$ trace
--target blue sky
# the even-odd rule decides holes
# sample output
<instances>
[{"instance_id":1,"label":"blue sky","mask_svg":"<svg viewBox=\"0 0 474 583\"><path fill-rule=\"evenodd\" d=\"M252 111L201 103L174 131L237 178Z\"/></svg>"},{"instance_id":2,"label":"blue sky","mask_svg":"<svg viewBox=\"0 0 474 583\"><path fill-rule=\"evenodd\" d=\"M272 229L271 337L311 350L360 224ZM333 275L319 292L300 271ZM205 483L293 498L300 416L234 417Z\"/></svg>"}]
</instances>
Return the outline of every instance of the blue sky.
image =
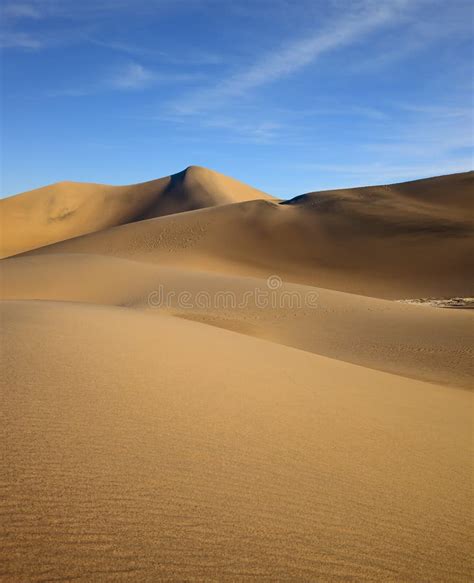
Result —
<instances>
[{"instance_id":1,"label":"blue sky","mask_svg":"<svg viewBox=\"0 0 474 583\"><path fill-rule=\"evenodd\" d=\"M284 198L312 190L399 181L466 170L473 168L473 5L471 0L187 0L2 0L0 40L2 48L2 197L64 179L121 184L147 180L174 173L191 164L210 167Z\"/></svg>"}]
</instances>

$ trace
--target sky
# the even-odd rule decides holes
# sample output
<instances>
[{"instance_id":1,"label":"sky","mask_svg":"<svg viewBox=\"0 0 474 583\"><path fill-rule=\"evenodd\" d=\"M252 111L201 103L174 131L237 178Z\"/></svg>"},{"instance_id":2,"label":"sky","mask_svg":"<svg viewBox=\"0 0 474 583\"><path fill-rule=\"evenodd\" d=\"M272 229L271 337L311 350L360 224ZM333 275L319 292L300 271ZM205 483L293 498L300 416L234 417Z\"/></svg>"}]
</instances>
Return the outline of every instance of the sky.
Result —
<instances>
[{"instance_id":1,"label":"sky","mask_svg":"<svg viewBox=\"0 0 474 583\"><path fill-rule=\"evenodd\" d=\"M473 57L474 3L470 0L213 0L0 0L1 94L1 197L64 180L124 184L146 181L180 171L190 165L206 166L283 198L315 190L395 182L473 169Z\"/></svg>"}]
</instances>

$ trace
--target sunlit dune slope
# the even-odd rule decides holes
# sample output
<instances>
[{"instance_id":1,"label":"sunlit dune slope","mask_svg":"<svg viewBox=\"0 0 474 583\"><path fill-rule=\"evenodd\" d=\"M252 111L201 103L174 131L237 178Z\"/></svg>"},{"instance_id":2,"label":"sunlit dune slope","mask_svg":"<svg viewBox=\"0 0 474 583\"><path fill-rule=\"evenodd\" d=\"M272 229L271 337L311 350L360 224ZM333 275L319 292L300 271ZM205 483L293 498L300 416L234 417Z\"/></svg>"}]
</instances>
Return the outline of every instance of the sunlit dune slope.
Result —
<instances>
[{"instance_id":1,"label":"sunlit dune slope","mask_svg":"<svg viewBox=\"0 0 474 583\"><path fill-rule=\"evenodd\" d=\"M208 169L192 166L177 174L143 183L126 186L112 186L97 184L62 182L20 194L0 201L0 213L2 228L0 243L0 256L5 257L88 233L102 230L114 226L147 218L234 202L271 197L243 183Z\"/></svg>"},{"instance_id":2,"label":"sunlit dune slope","mask_svg":"<svg viewBox=\"0 0 474 583\"><path fill-rule=\"evenodd\" d=\"M266 276L273 273L291 281L376 297L396 299L430 296L443 297L470 295L473 287L474 227L471 200L474 173L465 173L399 185L308 194L283 203L264 200L250 201L173 215L130 224L40 249L35 253L96 253L164 264L248 275Z\"/></svg>"},{"instance_id":3,"label":"sunlit dune slope","mask_svg":"<svg viewBox=\"0 0 474 583\"><path fill-rule=\"evenodd\" d=\"M466 582L471 579L471 425L469 393L373 371L198 323L124 308L67 303L66 302L2 302L2 323L9 340L2 351L1 438L6 447L3 455L1 568L3 581L40 581L61 579L159 581L313 581Z\"/></svg>"},{"instance_id":4,"label":"sunlit dune slope","mask_svg":"<svg viewBox=\"0 0 474 583\"><path fill-rule=\"evenodd\" d=\"M4 261L1 269L3 284L0 289L2 299L35 299L94 303L150 310L150 316L166 313L255 336L315 353L414 378L468 388L471 384L474 336L473 315L470 311L450 311L399 304L395 302L296 284L283 284L276 289L270 289L267 281L262 279L166 267L117 257L80 254L49 254L18 257Z\"/></svg>"}]
</instances>

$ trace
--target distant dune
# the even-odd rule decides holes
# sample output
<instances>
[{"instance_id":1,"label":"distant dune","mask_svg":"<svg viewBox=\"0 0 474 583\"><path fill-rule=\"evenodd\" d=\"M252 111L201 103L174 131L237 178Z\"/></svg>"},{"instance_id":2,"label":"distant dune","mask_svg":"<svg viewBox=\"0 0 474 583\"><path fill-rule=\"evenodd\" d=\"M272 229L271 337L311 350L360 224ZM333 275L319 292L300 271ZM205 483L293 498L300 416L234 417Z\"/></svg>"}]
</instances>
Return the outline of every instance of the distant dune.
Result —
<instances>
[{"instance_id":1,"label":"distant dune","mask_svg":"<svg viewBox=\"0 0 474 583\"><path fill-rule=\"evenodd\" d=\"M120 187L61 182L2 201L2 249L0 314L4 340L1 352L2 465L0 578L4 581L321 581L467 583L472 580L472 470L472 369L474 330L472 309L456 309L460 298L473 298L473 172L392 185L309 193L284 202L210 170L192 166L181 173L142 184ZM429 305L417 305L416 298L431 298Z\"/></svg>"},{"instance_id":2,"label":"distant dune","mask_svg":"<svg viewBox=\"0 0 474 583\"><path fill-rule=\"evenodd\" d=\"M0 200L0 211L2 219L1 257L11 256L25 251L111 227L148 218L224 204L262 198L272 198L266 194L229 177L197 166L191 166L183 171L173 175L144 183L126 186L114 186L69 182L62 182Z\"/></svg>"},{"instance_id":3,"label":"distant dune","mask_svg":"<svg viewBox=\"0 0 474 583\"><path fill-rule=\"evenodd\" d=\"M286 280L365 295L392 299L428 296L468 296L473 288L474 220L468 195L474 184L474 172L385 187L375 187L307 194L281 203L269 200L250 201L134 223L41 249L36 253L97 253L163 264L258 276L276 272ZM448 205L441 196L440 191L452 202ZM419 190L420 196L414 196L415 188Z\"/></svg>"}]
</instances>

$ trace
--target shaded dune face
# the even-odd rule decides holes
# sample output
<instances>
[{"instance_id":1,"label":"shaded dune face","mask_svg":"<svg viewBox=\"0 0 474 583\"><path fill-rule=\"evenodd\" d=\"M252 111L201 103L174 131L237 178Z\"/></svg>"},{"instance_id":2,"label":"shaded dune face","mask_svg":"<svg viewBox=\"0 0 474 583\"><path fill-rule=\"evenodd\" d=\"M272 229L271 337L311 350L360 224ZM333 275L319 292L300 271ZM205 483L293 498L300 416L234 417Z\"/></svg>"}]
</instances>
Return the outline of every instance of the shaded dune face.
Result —
<instances>
[{"instance_id":1,"label":"shaded dune face","mask_svg":"<svg viewBox=\"0 0 474 583\"><path fill-rule=\"evenodd\" d=\"M210 170L201 167L191 166L182 172L172 175L166 188L161 196L157 198L140 218L145 219L216 206L249 200L260 199L273 199L270 195L231 178Z\"/></svg>"},{"instance_id":2,"label":"shaded dune face","mask_svg":"<svg viewBox=\"0 0 474 583\"><path fill-rule=\"evenodd\" d=\"M148 218L256 198L272 198L264 193L233 179L207 169L192 166L174 175L135 185L117 186L68 182L62 182L17 195L0 201L2 228L0 255L5 257L85 234Z\"/></svg>"},{"instance_id":3,"label":"shaded dune face","mask_svg":"<svg viewBox=\"0 0 474 583\"><path fill-rule=\"evenodd\" d=\"M399 583L469 583L472 579L472 392L473 310L436 308L473 295L472 172L394 185L309 193L284 202L205 168L191 167L175 175L128 187L62 183L2 200L2 251L10 256L0 262L0 320L2 327L0 398L3 475L1 480L0 579L11 583L31 581L295 581ZM413 298L457 298L418 306Z\"/></svg>"}]
</instances>

